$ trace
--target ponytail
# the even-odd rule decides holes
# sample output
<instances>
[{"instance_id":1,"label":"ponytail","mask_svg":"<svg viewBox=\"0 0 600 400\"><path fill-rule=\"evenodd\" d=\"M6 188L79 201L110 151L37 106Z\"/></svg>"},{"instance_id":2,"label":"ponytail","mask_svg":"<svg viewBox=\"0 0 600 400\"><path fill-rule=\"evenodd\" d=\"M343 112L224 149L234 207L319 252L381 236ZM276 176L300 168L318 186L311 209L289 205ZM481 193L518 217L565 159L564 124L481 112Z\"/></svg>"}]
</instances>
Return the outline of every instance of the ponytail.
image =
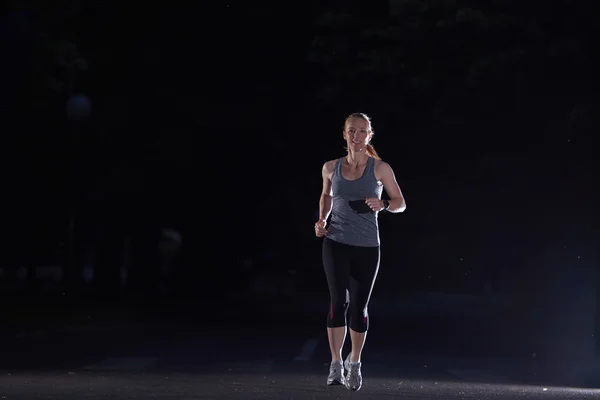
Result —
<instances>
[{"instance_id":1,"label":"ponytail","mask_svg":"<svg viewBox=\"0 0 600 400\"><path fill-rule=\"evenodd\" d=\"M381 160L380 156L378 154L373 146L369 143L368 145L367 143L366 153L371 157L372 157L377 160Z\"/></svg>"}]
</instances>

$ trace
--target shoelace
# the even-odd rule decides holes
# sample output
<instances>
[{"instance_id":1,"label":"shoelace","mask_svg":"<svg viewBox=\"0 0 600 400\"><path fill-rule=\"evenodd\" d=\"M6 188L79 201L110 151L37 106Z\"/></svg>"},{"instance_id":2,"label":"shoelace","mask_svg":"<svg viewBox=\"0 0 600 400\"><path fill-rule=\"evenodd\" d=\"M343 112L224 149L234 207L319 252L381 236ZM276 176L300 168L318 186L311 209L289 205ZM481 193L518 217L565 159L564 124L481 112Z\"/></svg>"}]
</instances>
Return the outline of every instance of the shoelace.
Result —
<instances>
[{"instance_id":1,"label":"shoelace","mask_svg":"<svg viewBox=\"0 0 600 400\"><path fill-rule=\"evenodd\" d=\"M332 364L330 367L330 374L337 374L341 372L341 366L338 364Z\"/></svg>"}]
</instances>

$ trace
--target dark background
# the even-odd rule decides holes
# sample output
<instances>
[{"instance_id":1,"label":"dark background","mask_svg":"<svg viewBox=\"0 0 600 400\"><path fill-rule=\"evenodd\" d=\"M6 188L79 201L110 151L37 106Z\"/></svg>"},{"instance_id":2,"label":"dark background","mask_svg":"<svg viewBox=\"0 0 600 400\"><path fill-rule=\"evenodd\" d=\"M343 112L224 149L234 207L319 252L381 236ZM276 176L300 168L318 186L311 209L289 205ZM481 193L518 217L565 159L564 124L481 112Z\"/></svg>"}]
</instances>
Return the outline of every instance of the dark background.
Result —
<instances>
[{"instance_id":1,"label":"dark background","mask_svg":"<svg viewBox=\"0 0 600 400\"><path fill-rule=\"evenodd\" d=\"M43 1L9 1L2 14L1 127L6 164L3 173L4 231L1 272L5 316L25 304L49 304L51 298L63 309L110 303L166 312L201 309L216 316L241 304L253 311L273 302L297 310L322 303L324 325L328 298L320 258L320 240L314 237L323 162L344 155L342 132L344 117L353 112L365 112L373 118L375 148L394 170L408 204L405 214L380 214L382 262L371 309L411 301L425 293L507 301L502 325L510 332L541 313L552 321L547 331L566 324L590 341L594 333L589 325L576 326L566 318L575 315L594 322L598 281L595 155L600 116L596 11L595 2L448 1L316 1L293 4L261 2L199 2L176 6L64 0L47 7ZM159 245L163 228L179 231L182 241L168 279L159 275ZM91 118L75 122L66 118L65 103L76 92L92 99ZM37 266L54 266L65 273L64 278L41 278ZM94 280L81 278L85 266L95 269ZM127 284L121 282L121 264L129 267ZM159 281L166 281L171 291L160 295ZM18 268L28 268L29 273L18 278Z\"/></svg>"}]
</instances>

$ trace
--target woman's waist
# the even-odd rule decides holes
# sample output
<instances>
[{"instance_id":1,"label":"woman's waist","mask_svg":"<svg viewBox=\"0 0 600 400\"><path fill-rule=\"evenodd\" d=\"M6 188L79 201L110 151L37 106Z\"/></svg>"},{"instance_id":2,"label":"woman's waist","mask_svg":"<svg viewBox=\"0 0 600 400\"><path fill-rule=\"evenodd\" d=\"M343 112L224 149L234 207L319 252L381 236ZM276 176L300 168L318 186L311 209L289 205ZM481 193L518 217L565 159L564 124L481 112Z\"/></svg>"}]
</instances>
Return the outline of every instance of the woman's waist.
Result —
<instances>
[{"instance_id":1,"label":"woman's waist","mask_svg":"<svg viewBox=\"0 0 600 400\"><path fill-rule=\"evenodd\" d=\"M353 244L365 246L374 246L379 244L379 232L378 225L376 220L372 221L365 220L359 221L355 219L351 219L337 218L333 216L327 229L328 231L327 237L347 244Z\"/></svg>"},{"instance_id":2,"label":"woman's waist","mask_svg":"<svg viewBox=\"0 0 600 400\"><path fill-rule=\"evenodd\" d=\"M378 220L377 213L370 211L372 212L364 214L360 214L353 212L343 212L341 213L334 210L331 214L330 224L334 225L353 226L369 228L377 228L378 224Z\"/></svg>"}]
</instances>

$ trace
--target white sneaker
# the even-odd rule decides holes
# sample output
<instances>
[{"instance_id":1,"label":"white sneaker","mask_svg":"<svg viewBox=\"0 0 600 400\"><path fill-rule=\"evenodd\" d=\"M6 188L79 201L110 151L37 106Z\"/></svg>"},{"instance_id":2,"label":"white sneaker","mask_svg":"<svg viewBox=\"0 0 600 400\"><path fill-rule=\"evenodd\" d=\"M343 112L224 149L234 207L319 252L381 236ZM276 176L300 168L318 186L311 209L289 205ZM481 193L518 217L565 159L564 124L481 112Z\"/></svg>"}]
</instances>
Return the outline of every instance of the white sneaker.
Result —
<instances>
[{"instance_id":1,"label":"white sneaker","mask_svg":"<svg viewBox=\"0 0 600 400\"><path fill-rule=\"evenodd\" d=\"M327 379L327 385L345 385L344 368L341 360L337 361L332 361L330 366L329 375Z\"/></svg>"},{"instance_id":2,"label":"white sneaker","mask_svg":"<svg viewBox=\"0 0 600 400\"><path fill-rule=\"evenodd\" d=\"M352 362L350 359L350 353L344 362L344 366L347 373L345 379L345 386L349 389L355 391L359 391L362 385L361 362Z\"/></svg>"}]
</instances>

